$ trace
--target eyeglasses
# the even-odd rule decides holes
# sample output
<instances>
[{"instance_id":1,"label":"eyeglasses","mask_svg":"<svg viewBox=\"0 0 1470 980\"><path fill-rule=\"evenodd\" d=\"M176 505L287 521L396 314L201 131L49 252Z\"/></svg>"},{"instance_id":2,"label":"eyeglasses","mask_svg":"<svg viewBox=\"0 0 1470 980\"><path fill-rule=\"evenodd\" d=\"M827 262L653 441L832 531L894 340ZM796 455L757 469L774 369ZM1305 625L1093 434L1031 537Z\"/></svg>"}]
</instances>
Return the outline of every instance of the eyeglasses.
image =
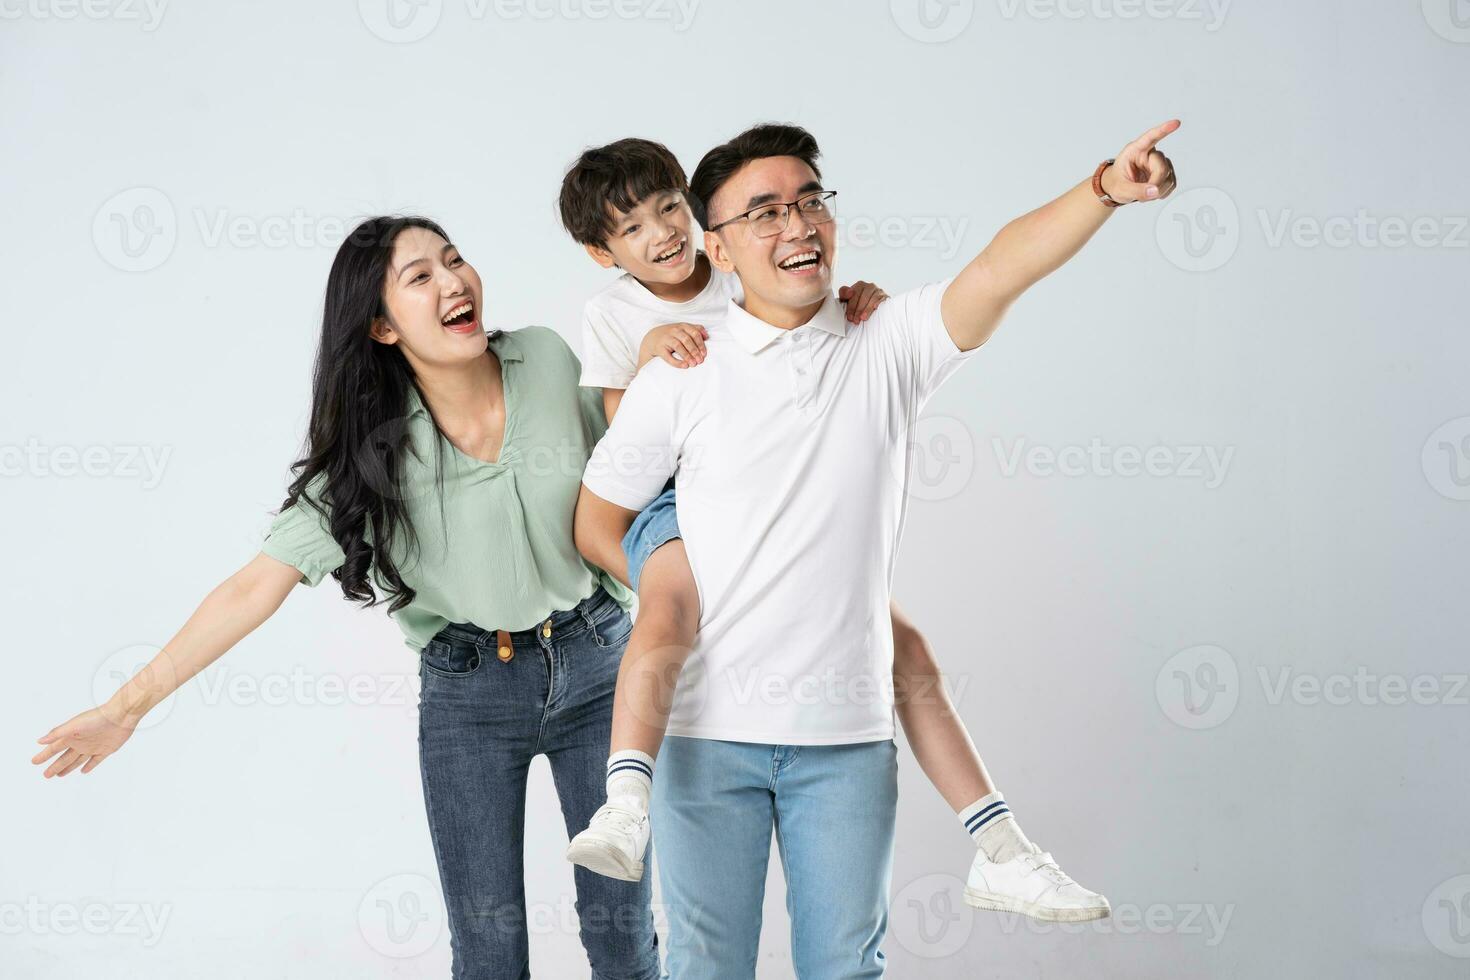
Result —
<instances>
[{"instance_id":1,"label":"eyeglasses","mask_svg":"<svg viewBox=\"0 0 1470 980\"><path fill-rule=\"evenodd\" d=\"M804 222L814 225L828 222L834 219L836 191L828 190L811 193L788 203L768 203L726 220L707 229L712 232L738 221L746 221L752 233L759 238L772 237L784 231L788 225L793 208L800 213Z\"/></svg>"}]
</instances>

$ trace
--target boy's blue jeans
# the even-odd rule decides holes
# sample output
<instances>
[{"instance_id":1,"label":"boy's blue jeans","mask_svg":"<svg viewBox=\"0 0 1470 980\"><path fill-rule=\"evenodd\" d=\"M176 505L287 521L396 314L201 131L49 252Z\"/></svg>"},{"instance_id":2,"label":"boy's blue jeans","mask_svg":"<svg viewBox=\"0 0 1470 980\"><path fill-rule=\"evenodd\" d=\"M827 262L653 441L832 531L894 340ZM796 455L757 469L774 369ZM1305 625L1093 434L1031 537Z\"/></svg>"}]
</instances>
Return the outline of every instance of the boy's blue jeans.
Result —
<instances>
[{"instance_id":1,"label":"boy's blue jeans","mask_svg":"<svg viewBox=\"0 0 1470 980\"><path fill-rule=\"evenodd\" d=\"M628 584L635 593L639 590L642 569L647 560L658 547L670 540L681 537L677 519L675 491L671 480L661 494L638 514L623 538L622 546L627 559Z\"/></svg>"},{"instance_id":2,"label":"boy's blue jeans","mask_svg":"<svg viewBox=\"0 0 1470 980\"><path fill-rule=\"evenodd\" d=\"M657 867L668 920L667 969L674 980L749 980L754 977L771 838L775 833L785 876L795 972L803 980L847 980L882 977L897 795L896 748L892 740L825 746L789 746L670 736L664 738L653 783L652 827L658 850Z\"/></svg>"}]
</instances>

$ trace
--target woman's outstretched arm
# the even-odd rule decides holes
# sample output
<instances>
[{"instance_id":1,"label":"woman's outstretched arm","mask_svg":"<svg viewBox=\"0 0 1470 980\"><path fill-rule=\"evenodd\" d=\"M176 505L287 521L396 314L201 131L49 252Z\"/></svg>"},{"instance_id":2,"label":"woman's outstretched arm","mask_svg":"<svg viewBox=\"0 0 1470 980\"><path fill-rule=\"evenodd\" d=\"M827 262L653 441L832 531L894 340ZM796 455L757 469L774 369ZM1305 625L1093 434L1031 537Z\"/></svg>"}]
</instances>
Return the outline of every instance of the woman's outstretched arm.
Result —
<instances>
[{"instance_id":1,"label":"woman's outstretched arm","mask_svg":"<svg viewBox=\"0 0 1470 980\"><path fill-rule=\"evenodd\" d=\"M126 742L146 713L231 648L273 614L301 577L301 571L262 552L213 590L157 656L130 679L104 704L80 713L37 740L44 746L31 761L36 765L58 756L44 774L63 776L80 766L83 773L91 771Z\"/></svg>"}]
</instances>

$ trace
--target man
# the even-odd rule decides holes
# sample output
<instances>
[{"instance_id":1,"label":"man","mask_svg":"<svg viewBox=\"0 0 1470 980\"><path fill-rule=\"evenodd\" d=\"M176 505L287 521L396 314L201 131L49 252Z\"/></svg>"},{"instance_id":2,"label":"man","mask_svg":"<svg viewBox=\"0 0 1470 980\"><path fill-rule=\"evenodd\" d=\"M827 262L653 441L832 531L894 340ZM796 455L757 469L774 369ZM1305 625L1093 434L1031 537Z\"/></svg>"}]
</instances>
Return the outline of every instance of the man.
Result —
<instances>
[{"instance_id":1,"label":"man","mask_svg":"<svg viewBox=\"0 0 1470 980\"><path fill-rule=\"evenodd\" d=\"M1179 126L1172 120L1141 137L1060 198L1008 224L956 277L912 290L881 305L864 327L848 330L832 287L836 250L834 193L821 184L816 140L798 126L757 126L704 155L690 186L711 263L738 276L742 293L708 341L710 358L695 371L653 362L634 380L587 468L576 521L579 548L591 560L626 579L621 540L638 513L676 476L680 526L700 599L699 633L674 699L652 795L663 897L669 913L669 969L678 980L753 977L771 833L776 833L787 881L795 968L801 978L882 976L896 796L893 705L881 682L892 674L891 578L905 513L909 436L925 401L984 343L1016 297L1075 254L1120 203L1165 198L1175 185L1172 167L1154 145ZM972 905L994 908L1022 893L1037 902L1063 895L1080 905L1090 896L1033 845L1013 864L975 863L965 894Z\"/></svg>"}]
</instances>

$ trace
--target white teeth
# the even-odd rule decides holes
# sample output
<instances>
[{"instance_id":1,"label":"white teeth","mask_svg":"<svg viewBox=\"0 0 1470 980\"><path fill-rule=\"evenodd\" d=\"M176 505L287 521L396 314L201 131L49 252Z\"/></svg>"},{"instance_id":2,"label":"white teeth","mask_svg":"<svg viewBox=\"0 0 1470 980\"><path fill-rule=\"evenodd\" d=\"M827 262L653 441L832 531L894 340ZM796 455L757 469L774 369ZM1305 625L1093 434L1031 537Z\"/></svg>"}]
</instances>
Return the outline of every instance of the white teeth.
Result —
<instances>
[{"instance_id":1,"label":"white teeth","mask_svg":"<svg viewBox=\"0 0 1470 980\"><path fill-rule=\"evenodd\" d=\"M817 251L807 251L789 257L777 264L784 269L788 269L796 265L808 262L816 262L819 258Z\"/></svg>"},{"instance_id":2,"label":"white teeth","mask_svg":"<svg viewBox=\"0 0 1470 980\"><path fill-rule=\"evenodd\" d=\"M441 319L441 323L445 323L464 313L472 311L473 307L472 303L465 302L452 310Z\"/></svg>"},{"instance_id":3,"label":"white teeth","mask_svg":"<svg viewBox=\"0 0 1470 980\"><path fill-rule=\"evenodd\" d=\"M684 242L681 242L655 257L655 261L660 262L665 261L681 252L684 246Z\"/></svg>"}]
</instances>

